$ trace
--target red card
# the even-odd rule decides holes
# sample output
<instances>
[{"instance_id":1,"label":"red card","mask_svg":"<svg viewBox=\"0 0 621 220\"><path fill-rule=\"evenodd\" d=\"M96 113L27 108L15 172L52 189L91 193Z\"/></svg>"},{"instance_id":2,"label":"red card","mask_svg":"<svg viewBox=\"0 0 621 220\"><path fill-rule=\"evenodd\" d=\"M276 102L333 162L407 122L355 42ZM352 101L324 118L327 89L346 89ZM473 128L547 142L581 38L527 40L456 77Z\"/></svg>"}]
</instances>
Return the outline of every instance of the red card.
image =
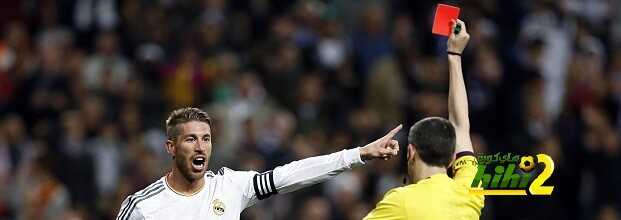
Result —
<instances>
[{"instance_id":1,"label":"red card","mask_svg":"<svg viewBox=\"0 0 621 220\"><path fill-rule=\"evenodd\" d=\"M453 6L442 4L438 4L436 10L432 29L432 33L445 36L449 36L451 31L451 19L458 19L460 10L460 8Z\"/></svg>"}]
</instances>

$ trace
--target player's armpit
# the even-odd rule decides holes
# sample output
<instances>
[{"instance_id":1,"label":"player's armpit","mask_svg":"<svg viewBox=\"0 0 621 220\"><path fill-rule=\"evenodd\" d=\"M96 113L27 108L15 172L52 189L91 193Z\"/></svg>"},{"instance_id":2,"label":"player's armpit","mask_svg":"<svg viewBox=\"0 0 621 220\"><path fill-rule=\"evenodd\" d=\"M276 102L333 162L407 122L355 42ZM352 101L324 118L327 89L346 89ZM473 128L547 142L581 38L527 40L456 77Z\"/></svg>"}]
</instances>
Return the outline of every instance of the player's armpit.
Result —
<instances>
[{"instance_id":1,"label":"player's armpit","mask_svg":"<svg viewBox=\"0 0 621 220\"><path fill-rule=\"evenodd\" d=\"M473 152L469 151L465 151L458 153L452 167L454 176L453 178L455 182L461 185L468 187L471 185L473 180L476 175L478 168L478 163L476 158Z\"/></svg>"},{"instance_id":2,"label":"player's armpit","mask_svg":"<svg viewBox=\"0 0 621 220\"><path fill-rule=\"evenodd\" d=\"M400 195L395 188L387 193L384 197L370 213L368 213L364 220L403 220L407 219L406 209L402 206L404 205L403 198L400 198Z\"/></svg>"}]
</instances>

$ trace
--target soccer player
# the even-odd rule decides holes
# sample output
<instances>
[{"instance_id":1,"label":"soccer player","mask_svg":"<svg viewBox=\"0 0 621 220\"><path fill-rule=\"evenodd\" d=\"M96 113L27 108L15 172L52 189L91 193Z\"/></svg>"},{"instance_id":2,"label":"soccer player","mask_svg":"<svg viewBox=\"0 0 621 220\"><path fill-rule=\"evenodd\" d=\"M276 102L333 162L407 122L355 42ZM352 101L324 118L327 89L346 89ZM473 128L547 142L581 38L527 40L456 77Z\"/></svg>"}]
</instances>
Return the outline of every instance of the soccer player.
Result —
<instances>
[{"instance_id":1,"label":"soccer player","mask_svg":"<svg viewBox=\"0 0 621 220\"><path fill-rule=\"evenodd\" d=\"M408 134L407 159L407 173L410 184L405 186L390 190L369 214L365 218L366 220L429 219L479 219L484 202L483 196L469 194L469 188L477 171L477 162L474 156L469 133L469 127L467 96L461 68L461 54L470 39L465 26L461 20L457 20L453 22L453 32L449 37L447 44L450 81L448 104L449 120L438 117L431 117L420 120L412 126ZM453 168L454 177L450 178L447 174L447 168ZM455 30L457 25L461 26L462 31ZM455 158L452 167L449 166L455 154Z\"/></svg>"},{"instance_id":2,"label":"soccer player","mask_svg":"<svg viewBox=\"0 0 621 220\"><path fill-rule=\"evenodd\" d=\"M166 131L168 138L166 142L166 150L172 157L172 170L154 183L139 191L127 197L123 202L116 218L121 220L132 219L179 219L239 219L241 211L261 200L266 199L273 195L290 192L328 179L356 165L364 164L368 160L379 158L388 159L397 155L399 147L397 141L392 138L403 127L399 125L384 136L365 146L346 150L326 155L308 158L277 167L270 171L259 173L252 171L236 171L226 168L222 168L216 173L207 171L212 148L211 121L207 113L197 108L182 108L172 112L166 122Z\"/></svg>"}]
</instances>

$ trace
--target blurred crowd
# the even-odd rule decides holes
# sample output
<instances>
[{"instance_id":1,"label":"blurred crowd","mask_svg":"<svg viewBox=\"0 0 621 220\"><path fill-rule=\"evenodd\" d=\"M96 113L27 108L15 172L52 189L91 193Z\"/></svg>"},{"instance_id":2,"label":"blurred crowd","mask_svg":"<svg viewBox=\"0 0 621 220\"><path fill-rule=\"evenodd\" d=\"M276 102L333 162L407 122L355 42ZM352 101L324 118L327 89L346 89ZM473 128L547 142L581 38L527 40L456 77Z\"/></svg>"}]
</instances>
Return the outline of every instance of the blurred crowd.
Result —
<instances>
[{"instance_id":1,"label":"blurred crowd","mask_svg":"<svg viewBox=\"0 0 621 220\"><path fill-rule=\"evenodd\" d=\"M448 75L445 51L446 38L430 34L435 1L277 0L3 0L0 17L0 219L113 219L124 198L164 175L172 163L164 148L164 119L172 109L188 106L202 107L214 118L214 147L209 166L212 171L224 166L234 169L264 171L291 161L363 145L400 123L408 127L425 116L447 116ZM621 123L621 0L527 0L511 1L471 0L448 2L461 6L461 17L467 24L472 38L463 56L474 147L477 153L512 152L522 154L549 153L557 166L547 185L555 185L552 197L487 197L482 219L620 219L621 204L620 139ZM403 160L377 161L343 174L326 183L265 201L245 211L242 219L325 219L340 220L361 219L390 188L402 185ZM405 131L398 136L402 147L407 144Z\"/></svg>"}]
</instances>

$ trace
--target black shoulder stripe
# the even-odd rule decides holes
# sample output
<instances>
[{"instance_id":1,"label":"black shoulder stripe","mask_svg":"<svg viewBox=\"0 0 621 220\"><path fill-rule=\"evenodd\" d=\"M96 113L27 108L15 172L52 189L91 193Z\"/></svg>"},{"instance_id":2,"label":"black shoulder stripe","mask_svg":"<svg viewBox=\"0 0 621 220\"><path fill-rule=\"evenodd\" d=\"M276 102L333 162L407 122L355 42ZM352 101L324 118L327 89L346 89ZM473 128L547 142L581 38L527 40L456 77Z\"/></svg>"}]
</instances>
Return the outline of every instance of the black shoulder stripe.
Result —
<instances>
[{"instance_id":1,"label":"black shoulder stripe","mask_svg":"<svg viewBox=\"0 0 621 220\"><path fill-rule=\"evenodd\" d=\"M207 171L209 172L206 172L206 176L211 177L215 176L213 175L215 174L211 171Z\"/></svg>"},{"instance_id":2,"label":"black shoulder stripe","mask_svg":"<svg viewBox=\"0 0 621 220\"><path fill-rule=\"evenodd\" d=\"M152 192L152 189L157 188L158 188L164 184L159 183L150 186L132 195L129 200L128 203L120 214L118 219L123 219L123 216L125 216L133 203L138 199L144 196L150 192Z\"/></svg>"},{"instance_id":3,"label":"black shoulder stripe","mask_svg":"<svg viewBox=\"0 0 621 220\"><path fill-rule=\"evenodd\" d=\"M140 198L136 200L136 201L132 206L124 220L128 220L131 215L131 214L138 203L149 198L154 196L158 194L164 190L164 187L159 187L155 192Z\"/></svg>"},{"instance_id":4,"label":"black shoulder stripe","mask_svg":"<svg viewBox=\"0 0 621 220\"><path fill-rule=\"evenodd\" d=\"M147 198L149 198L153 196L158 194L166 188L161 185L158 186L153 188L144 194L143 195L135 196L131 199L134 199L128 204L128 208L129 207L126 212L122 214L120 220L127 219L128 219L137 203Z\"/></svg>"},{"instance_id":5,"label":"black shoulder stripe","mask_svg":"<svg viewBox=\"0 0 621 220\"><path fill-rule=\"evenodd\" d=\"M163 180L158 180L158 181L150 185L144 189L139 191L134 194L136 195L143 195L147 193L150 189L157 187L164 184Z\"/></svg>"},{"instance_id":6,"label":"black shoulder stripe","mask_svg":"<svg viewBox=\"0 0 621 220\"><path fill-rule=\"evenodd\" d=\"M127 204L121 209L116 219L116 220L120 220L121 218L128 209L131 203L134 199L134 195L131 195L127 198L129 199Z\"/></svg>"},{"instance_id":7,"label":"black shoulder stripe","mask_svg":"<svg viewBox=\"0 0 621 220\"><path fill-rule=\"evenodd\" d=\"M259 200L262 200L267 198L278 193L275 186L274 182L273 173L272 171L268 171L263 173L257 174L253 177L253 185L255 192L255 194Z\"/></svg>"},{"instance_id":8,"label":"black shoulder stripe","mask_svg":"<svg viewBox=\"0 0 621 220\"><path fill-rule=\"evenodd\" d=\"M223 175L224 173L224 167L223 167L219 169L218 172L219 175Z\"/></svg>"},{"instance_id":9,"label":"black shoulder stripe","mask_svg":"<svg viewBox=\"0 0 621 220\"><path fill-rule=\"evenodd\" d=\"M150 190L156 187L161 186L163 185L163 181L161 180L158 181L148 186L144 189L137 192L130 196L129 195L129 200L127 205L119 212L121 214L117 215L120 217L117 219L121 219L121 215L122 217L128 209L132 202L133 201L138 197L144 196Z\"/></svg>"}]
</instances>

